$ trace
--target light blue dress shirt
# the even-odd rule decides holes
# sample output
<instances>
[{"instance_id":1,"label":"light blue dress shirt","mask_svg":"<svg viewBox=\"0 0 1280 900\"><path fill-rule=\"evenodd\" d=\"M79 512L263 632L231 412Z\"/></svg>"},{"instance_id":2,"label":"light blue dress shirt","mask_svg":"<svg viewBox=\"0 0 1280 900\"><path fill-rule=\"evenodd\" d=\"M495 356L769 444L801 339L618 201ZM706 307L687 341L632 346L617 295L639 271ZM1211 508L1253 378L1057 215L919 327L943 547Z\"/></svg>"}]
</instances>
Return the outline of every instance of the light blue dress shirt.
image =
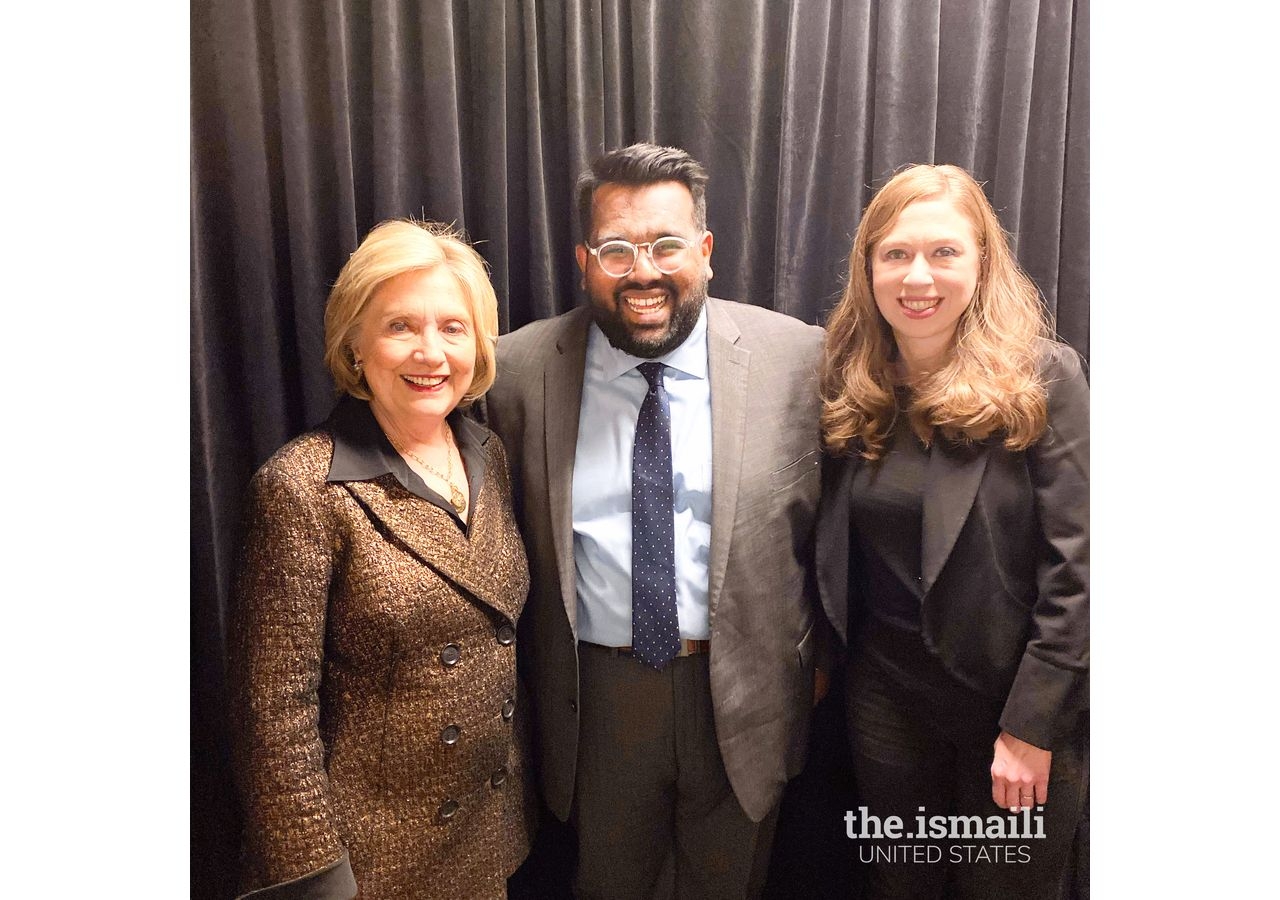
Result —
<instances>
[{"instance_id":1,"label":"light blue dress shirt","mask_svg":"<svg viewBox=\"0 0 1280 900\"><path fill-rule=\"evenodd\" d=\"M636 367L647 360L616 350L593 322L589 329L572 490L572 512L576 573L579 639L607 646L632 645L631 559L632 555L631 470L636 421L648 386ZM710 385L708 376L706 307L683 344L656 360L665 363L664 382L671 410L676 598L681 638L709 640L708 569L711 532L712 444Z\"/></svg>"}]
</instances>

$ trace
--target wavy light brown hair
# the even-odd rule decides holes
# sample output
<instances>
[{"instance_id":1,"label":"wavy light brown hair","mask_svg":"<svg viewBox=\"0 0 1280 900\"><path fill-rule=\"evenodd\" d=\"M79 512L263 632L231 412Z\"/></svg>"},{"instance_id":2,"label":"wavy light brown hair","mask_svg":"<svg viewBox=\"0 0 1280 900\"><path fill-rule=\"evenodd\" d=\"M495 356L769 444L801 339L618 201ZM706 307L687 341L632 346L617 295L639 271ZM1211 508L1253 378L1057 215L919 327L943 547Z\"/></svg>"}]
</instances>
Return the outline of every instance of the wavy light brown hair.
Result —
<instances>
[{"instance_id":1,"label":"wavy light brown hair","mask_svg":"<svg viewBox=\"0 0 1280 900\"><path fill-rule=\"evenodd\" d=\"M849 276L845 290L828 323L821 377L823 443L836 455L858 454L873 461L882 457L899 410L894 388L905 385L913 396L905 412L915 431L928 444L937 432L954 443L974 443L1000 433L1007 448L1021 451L1035 442L1046 427L1046 397L1038 365L1038 343L1052 334L1038 291L1018 265L996 215L980 186L964 169L950 165L913 165L897 173L873 198L861 219L849 258ZM948 362L939 370L907 383L896 377L893 364L899 353L890 326L879 313L872 290L871 261L877 246L911 202L946 199L972 224L982 258L974 297L959 319Z\"/></svg>"},{"instance_id":2,"label":"wavy light brown hair","mask_svg":"<svg viewBox=\"0 0 1280 900\"><path fill-rule=\"evenodd\" d=\"M442 224L408 219L386 220L372 229L344 265L330 293L325 312L325 361L339 390L368 401L371 397L364 374L355 368L352 348L359 334L362 316L377 289L390 279L408 271L444 266L455 280L472 317L476 346L476 360L472 383L458 405L463 408L484 394L492 385L496 374L496 343L499 326L497 302L485 261L466 241L462 234Z\"/></svg>"}]
</instances>

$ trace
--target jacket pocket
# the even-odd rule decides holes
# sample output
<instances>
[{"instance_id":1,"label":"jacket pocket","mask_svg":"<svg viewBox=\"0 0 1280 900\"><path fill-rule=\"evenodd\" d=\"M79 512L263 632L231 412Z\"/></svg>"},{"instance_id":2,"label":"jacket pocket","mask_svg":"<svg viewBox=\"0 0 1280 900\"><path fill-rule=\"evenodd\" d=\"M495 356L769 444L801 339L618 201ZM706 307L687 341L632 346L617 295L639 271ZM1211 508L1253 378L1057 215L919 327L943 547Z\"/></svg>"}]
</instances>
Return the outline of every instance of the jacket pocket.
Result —
<instances>
[{"instance_id":1,"label":"jacket pocket","mask_svg":"<svg viewBox=\"0 0 1280 900\"><path fill-rule=\"evenodd\" d=\"M807 478L817 478L820 470L821 454L820 450L814 449L806 453L794 461L770 474L770 481L771 491L778 492L788 489Z\"/></svg>"}]
</instances>

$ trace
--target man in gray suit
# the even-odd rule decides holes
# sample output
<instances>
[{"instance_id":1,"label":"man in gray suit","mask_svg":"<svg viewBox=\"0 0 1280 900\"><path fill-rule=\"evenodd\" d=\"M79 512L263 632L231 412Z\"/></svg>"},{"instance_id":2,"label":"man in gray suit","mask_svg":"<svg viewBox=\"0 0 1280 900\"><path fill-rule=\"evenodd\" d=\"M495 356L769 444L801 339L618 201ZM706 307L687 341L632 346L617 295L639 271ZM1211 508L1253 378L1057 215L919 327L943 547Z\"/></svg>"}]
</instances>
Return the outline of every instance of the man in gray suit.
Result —
<instances>
[{"instance_id":1,"label":"man in gray suit","mask_svg":"<svg viewBox=\"0 0 1280 900\"><path fill-rule=\"evenodd\" d=\"M512 463L518 520L528 551L533 588L520 623L519 662L529 688L540 782L550 810L576 827L580 844L574 890L582 897L750 897L761 892L783 785L802 768L815 689L815 655L828 627L817 608L812 573L813 526L819 490L818 363L822 330L764 308L707 297L713 237L706 227L705 171L683 150L639 143L601 156L578 181L583 240L575 249L589 304L552 319L535 322L499 339L497 382L486 398L488 424L502 437Z\"/></svg>"}]
</instances>

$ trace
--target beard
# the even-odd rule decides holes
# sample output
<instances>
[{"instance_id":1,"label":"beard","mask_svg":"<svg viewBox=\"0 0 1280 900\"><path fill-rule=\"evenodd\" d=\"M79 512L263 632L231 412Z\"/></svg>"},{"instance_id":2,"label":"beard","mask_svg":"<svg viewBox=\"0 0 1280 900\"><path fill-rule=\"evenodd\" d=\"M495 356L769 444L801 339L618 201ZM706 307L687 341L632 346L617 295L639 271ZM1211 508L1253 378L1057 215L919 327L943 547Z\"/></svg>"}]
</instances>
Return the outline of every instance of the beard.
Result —
<instances>
[{"instance_id":1,"label":"beard","mask_svg":"<svg viewBox=\"0 0 1280 900\"><path fill-rule=\"evenodd\" d=\"M612 346L635 357L651 359L665 355L683 343L692 331L707 298L707 280L701 279L682 296L678 292L676 284L665 278L655 284L644 285L628 282L618 285L612 293L611 303L608 307L589 296L593 318ZM670 312L666 327L660 330L633 331L620 312L627 305L622 296L624 291L651 288L660 286L666 293Z\"/></svg>"}]
</instances>

